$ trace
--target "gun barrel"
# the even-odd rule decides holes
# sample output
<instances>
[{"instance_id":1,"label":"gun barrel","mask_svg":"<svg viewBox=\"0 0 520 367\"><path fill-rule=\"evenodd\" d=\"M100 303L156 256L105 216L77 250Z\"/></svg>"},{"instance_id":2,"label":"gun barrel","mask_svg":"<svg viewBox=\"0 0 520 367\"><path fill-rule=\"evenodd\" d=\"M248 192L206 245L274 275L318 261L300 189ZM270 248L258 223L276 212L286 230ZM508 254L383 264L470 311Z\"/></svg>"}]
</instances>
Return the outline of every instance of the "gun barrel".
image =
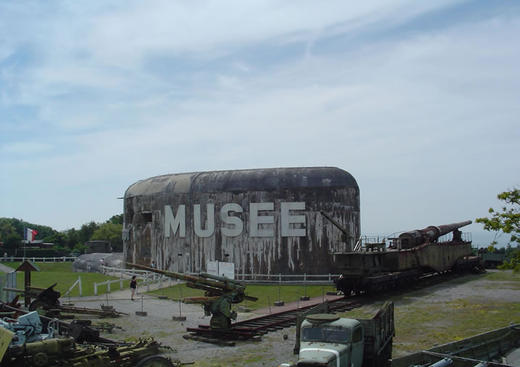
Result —
<instances>
[{"instance_id":1,"label":"gun barrel","mask_svg":"<svg viewBox=\"0 0 520 367\"><path fill-rule=\"evenodd\" d=\"M405 232L399 235L399 239L403 248L410 248L428 242L434 242L440 237L446 234L456 230L464 226L471 224L472 223L471 219L466 221L449 224L436 226L429 226L423 229L416 230Z\"/></svg>"},{"instance_id":2,"label":"gun barrel","mask_svg":"<svg viewBox=\"0 0 520 367\"><path fill-rule=\"evenodd\" d=\"M470 220L465 221L461 222L438 226L440 232L440 236L441 236L448 233L465 226L470 224L473 222Z\"/></svg>"},{"instance_id":3,"label":"gun barrel","mask_svg":"<svg viewBox=\"0 0 520 367\"><path fill-rule=\"evenodd\" d=\"M215 276L207 274L202 274L198 276L176 273L149 267L142 265L131 263L126 263L127 266L134 267L138 269L145 270L164 275L170 277L186 281L187 281L189 287L201 289L215 293L224 293L232 291L240 291L244 293L245 285L237 281L236 281L222 277ZM245 296L246 299L255 300L254 297Z\"/></svg>"},{"instance_id":4,"label":"gun barrel","mask_svg":"<svg viewBox=\"0 0 520 367\"><path fill-rule=\"evenodd\" d=\"M178 273L172 272L167 271L154 268L143 265L132 263L127 262L126 265L129 266L142 270L144 270L164 275L176 279L188 281L195 282L199 280L198 277L185 274Z\"/></svg>"},{"instance_id":5,"label":"gun barrel","mask_svg":"<svg viewBox=\"0 0 520 367\"><path fill-rule=\"evenodd\" d=\"M239 281L220 276L218 276L206 273L200 273L199 276L204 278L211 279L224 282L227 282L237 286L244 286L244 284Z\"/></svg>"}]
</instances>

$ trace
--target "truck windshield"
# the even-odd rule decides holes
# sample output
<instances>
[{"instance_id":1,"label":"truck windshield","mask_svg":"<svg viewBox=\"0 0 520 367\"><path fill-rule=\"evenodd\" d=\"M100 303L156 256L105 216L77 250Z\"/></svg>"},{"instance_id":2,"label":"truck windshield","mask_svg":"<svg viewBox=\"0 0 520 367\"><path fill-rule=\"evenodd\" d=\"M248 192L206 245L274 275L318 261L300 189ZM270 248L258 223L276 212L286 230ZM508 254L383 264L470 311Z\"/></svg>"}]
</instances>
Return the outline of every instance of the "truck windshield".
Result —
<instances>
[{"instance_id":1,"label":"truck windshield","mask_svg":"<svg viewBox=\"0 0 520 367\"><path fill-rule=\"evenodd\" d=\"M336 327L307 327L302 329L302 341L307 342L321 342L342 343L346 343L350 342L350 337L348 330L342 328Z\"/></svg>"}]
</instances>

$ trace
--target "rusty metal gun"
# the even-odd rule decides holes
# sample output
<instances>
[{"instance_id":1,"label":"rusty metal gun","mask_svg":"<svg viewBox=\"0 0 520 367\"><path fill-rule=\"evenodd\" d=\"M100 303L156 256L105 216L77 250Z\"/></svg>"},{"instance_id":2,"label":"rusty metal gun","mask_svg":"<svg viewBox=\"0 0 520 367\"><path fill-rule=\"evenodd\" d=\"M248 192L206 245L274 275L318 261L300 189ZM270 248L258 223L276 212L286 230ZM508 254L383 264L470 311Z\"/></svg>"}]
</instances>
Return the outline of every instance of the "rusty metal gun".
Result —
<instances>
[{"instance_id":1,"label":"rusty metal gun","mask_svg":"<svg viewBox=\"0 0 520 367\"><path fill-rule=\"evenodd\" d=\"M437 241L439 237L440 237L453 231L453 242L462 242L461 232L458 229L472 223L471 220L461 222L436 226L429 226L423 229L416 230L405 232L399 235L398 240L400 241L402 249L411 248L426 243L432 243Z\"/></svg>"},{"instance_id":2,"label":"rusty metal gun","mask_svg":"<svg viewBox=\"0 0 520 367\"><path fill-rule=\"evenodd\" d=\"M245 290L246 286L241 282L223 277L211 275L206 273L202 273L197 276L193 275L179 273L162 270L134 263L126 263L127 266L160 274L173 278L186 281L186 286L192 288L204 290L208 293L208 296L219 296L232 292L236 293L233 303L238 303L244 300L256 301L259 300L255 297L245 295Z\"/></svg>"},{"instance_id":3,"label":"rusty metal gun","mask_svg":"<svg viewBox=\"0 0 520 367\"><path fill-rule=\"evenodd\" d=\"M5 287L4 289L8 291L17 292L29 296L34 299L29 306L29 311L40 311L40 313L55 317L61 313L82 314L87 314L96 315L102 317L117 317L127 314L113 310L102 310L87 308L61 305L59 300L61 293L53 288L58 284L55 283L48 288L28 287L26 290L14 288L9 288Z\"/></svg>"},{"instance_id":4,"label":"rusty metal gun","mask_svg":"<svg viewBox=\"0 0 520 367\"><path fill-rule=\"evenodd\" d=\"M212 315L209 326L213 329L229 329L231 326L231 320L236 318L236 312L231 310L231 304L235 303L239 303L244 300L257 301L257 297L247 296L245 293L245 285L240 282L226 278L203 273L197 276L172 272L167 271L132 263L126 263L127 266L160 274L173 278L186 281L186 285L191 288L200 289L205 291L205 297L197 297L185 298L182 302L189 303L197 303L202 304L206 315Z\"/></svg>"}]
</instances>

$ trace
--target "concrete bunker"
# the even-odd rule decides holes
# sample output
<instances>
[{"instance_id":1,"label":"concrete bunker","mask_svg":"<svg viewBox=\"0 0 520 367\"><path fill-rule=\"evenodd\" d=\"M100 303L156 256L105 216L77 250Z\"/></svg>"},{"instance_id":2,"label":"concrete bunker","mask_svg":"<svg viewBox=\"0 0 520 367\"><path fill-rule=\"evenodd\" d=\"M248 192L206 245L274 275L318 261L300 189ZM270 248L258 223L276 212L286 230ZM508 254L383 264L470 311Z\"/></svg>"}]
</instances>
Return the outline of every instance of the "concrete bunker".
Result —
<instances>
[{"instance_id":1,"label":"concrete bunker","mask_svg":"<svg viewBox=\"0 0 520 367\"><path fill-rule=\"evenodd\" d=\"M343 251L353 247L360 235L360 207L359 188L354 178L346 171L333 167L305 167L295 168L254 169L172 174L154 177L136 182L126 190L124 198L124 227L123 231L124 257L126 261L149 265L153 259L159 268L180 272L196 272L205 271L207 261L219 261L234 262L236 273L253 274L323 274L336 271L331 254L341 246ZM321 215L320 211L327 212L350 232L346 243L342 242L342 233Z\"/></svg>"}]
</instances>

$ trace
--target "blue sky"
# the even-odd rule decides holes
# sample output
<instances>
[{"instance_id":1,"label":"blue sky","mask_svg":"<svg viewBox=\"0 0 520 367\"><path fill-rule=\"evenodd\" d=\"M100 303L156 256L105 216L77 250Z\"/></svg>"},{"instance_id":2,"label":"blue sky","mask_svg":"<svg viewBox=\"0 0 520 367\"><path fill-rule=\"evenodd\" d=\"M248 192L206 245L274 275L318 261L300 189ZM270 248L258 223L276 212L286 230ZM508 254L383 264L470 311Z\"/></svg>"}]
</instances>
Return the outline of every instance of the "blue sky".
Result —
<instances>
[{"instance_id":1,"label":"blue sky","mask_svg":"<svg viewBox=\"0 0 520 367\"><path fill-rule=\"evenodd\" d=\"M349 2L343 1L197 1L186 2L166 1L101 1L79 2L53 1L0 1L0 216L13 217L63 230L94 220L100 222L123 211L121 198L129 184L159 174L225 169L308 166L337 166L353 174L361 189L362 233L381 234L485 216L489 207L498 205L495 194L520 185L520 41L520 3L512 1L447 1L421 2L409 0ZM468 226L477 240L488 241L493 236L482 234L480 224Z\"/></svg>"}]
</instances>

